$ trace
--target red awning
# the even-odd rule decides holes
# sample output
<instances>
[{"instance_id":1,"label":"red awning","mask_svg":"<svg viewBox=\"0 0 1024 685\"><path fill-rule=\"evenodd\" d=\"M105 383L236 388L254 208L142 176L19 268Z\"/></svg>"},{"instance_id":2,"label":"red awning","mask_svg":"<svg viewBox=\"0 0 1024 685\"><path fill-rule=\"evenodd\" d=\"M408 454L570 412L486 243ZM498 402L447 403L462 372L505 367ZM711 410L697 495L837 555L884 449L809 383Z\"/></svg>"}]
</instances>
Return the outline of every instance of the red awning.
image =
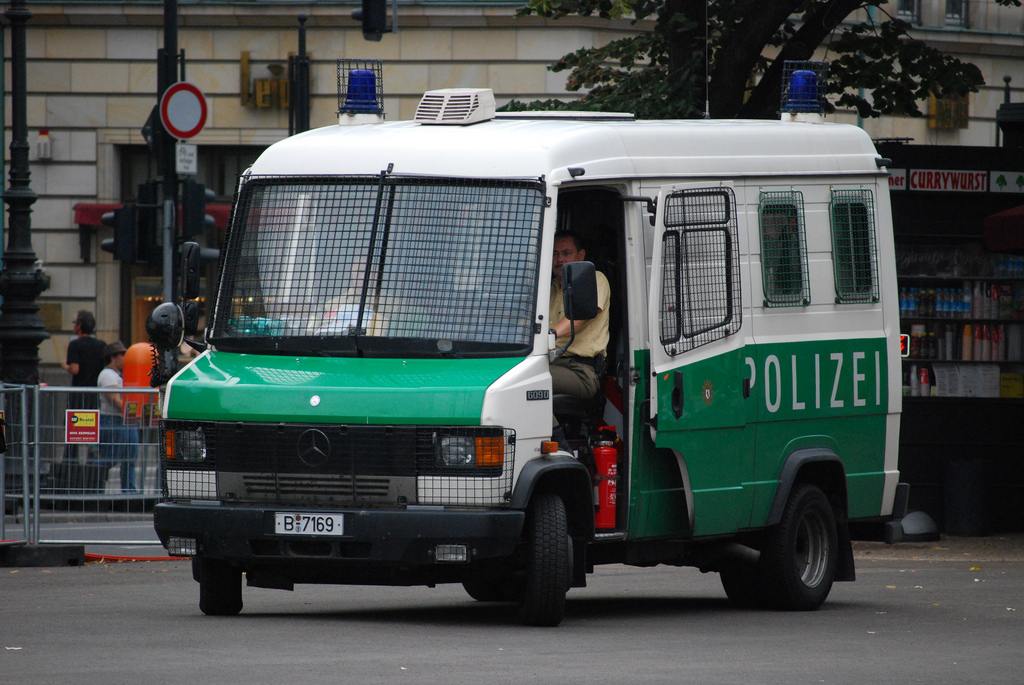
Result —
<instances>
[{"instance_id":1,"label":"red awning","mask_svg":"<svg viewBox=\"0 0 1024 685\"><path fill-rule=\"evenodd\" d=\"M230 216L231 206L227 204L208 204L206 207L206 213L213 217L215 225L218 229L222 229L226 228Z\"/></svg>"},{"instance_id":2,"label":"red awning","mask_svg":"<svg viewBox=\"0 0 1024 685\"><path fill-rule=\"evenodd\" d=\"M74 220L76 224L98 226L102 225L101 219L103 214L123 208L121 204L101 204L79 203L74 206L75 218Z\"/></svg>"},{"instance_id":3,"label":"red awning","mask_svg":"<svg viewBox=\"0 0 1024 685\"><path fill-rule=\"evenodd\" d=\"M989 216L984 221L984 239L986 250L996 252L1024 251L1024 204Z\"/></svg>"},{"instance_id":4,"label":"red awning","mask_svg":"<svg viewBox=\"0 0 1024 685\"><path fill-rule=\"evenodd\" d=\"M123 204L105 204L79 203L74 206L74 223L81 225L102 226L102 215L122 208ZM205 212L214 219L215 225L219 230L227 227L231 206L226 204L208 204Z\"/></svg>"}]
</instances>

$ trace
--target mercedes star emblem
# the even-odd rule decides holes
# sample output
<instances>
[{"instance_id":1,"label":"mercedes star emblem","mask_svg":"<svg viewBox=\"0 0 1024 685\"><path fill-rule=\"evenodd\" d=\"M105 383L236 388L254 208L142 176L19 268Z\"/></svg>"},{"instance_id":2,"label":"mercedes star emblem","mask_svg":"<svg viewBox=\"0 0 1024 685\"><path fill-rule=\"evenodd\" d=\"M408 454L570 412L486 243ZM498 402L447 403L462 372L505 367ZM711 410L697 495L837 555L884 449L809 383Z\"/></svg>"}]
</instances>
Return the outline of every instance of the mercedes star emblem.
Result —
<instances>
[{"instance_id":1,"label":"mercedes star emblem","mask_svg":"<svg viewBox=\"0 0 1024 685\"><path fill-rule=\"evenodd\" d=\"M300 459L304 464L313 467L323 465L329 459L331 448L330 442L326 434L317 429L308 429L299 436L297 443L297 452Z\"/></svg>"}]
</instances>

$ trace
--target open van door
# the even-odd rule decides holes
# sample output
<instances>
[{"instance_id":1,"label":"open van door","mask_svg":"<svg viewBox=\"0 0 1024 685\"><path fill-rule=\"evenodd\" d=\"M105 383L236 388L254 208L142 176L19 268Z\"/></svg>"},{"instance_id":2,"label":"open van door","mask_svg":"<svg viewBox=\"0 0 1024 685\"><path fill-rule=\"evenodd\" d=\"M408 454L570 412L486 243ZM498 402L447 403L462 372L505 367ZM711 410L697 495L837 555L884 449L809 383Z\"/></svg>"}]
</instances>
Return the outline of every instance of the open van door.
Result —
<instances>
[{"instance_id":1,"label":"open van door","mask_svg":"<svg viewBox=\"0 0 1024 685\"><path fill-rule=\"evenodd\" d=\"M744 353L741 253L735 190L728 183L701 186L675 185L662 187L659 196L651 276L649 313L652 375L649 390L652 439L659 459L671 453L677 459L684 487L688 484L687 506L694 536L733 532L749 524L752 501L754 430L746 425L749 390Z\"/></svg>"}]
</instances>

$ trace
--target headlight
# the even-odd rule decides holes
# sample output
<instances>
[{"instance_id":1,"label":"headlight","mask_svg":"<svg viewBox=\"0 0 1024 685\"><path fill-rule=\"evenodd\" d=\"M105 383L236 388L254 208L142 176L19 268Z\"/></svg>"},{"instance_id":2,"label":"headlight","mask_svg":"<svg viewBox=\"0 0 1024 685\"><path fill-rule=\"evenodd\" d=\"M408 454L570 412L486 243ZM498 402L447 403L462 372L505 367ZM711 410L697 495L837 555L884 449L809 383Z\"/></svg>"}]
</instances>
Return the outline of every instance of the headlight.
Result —
<instances>
[{"instance_id":1,"label":"headlight","mask_svg":"<svg viewBox=\"0 0 1024 685\"><path fill-rule=\"evenodd\" d=\"M435 435L435 448L437 457L436 464L443 467L502 467L504 462L505 440L502 436L488 437L483 437L472 435Z\"/></svg>"},{"instance_id":2,"label":"headlight","mask_svg":"<svg viewBox=\"0 0 1024 685\"><path fill-rule=\"evenodd\" d=\"M186 430L170 430L165 432L165 452L167 459L185 462L201 462L205 460L207 455L204 433L201 428Z\"/></svg>"},{"instance_id":3,"label":"headlight","mask_svg":"<svg viewBox=\"0 0 1024 685\"><path fill-rule=\"evenodd\" d=\"M476 458L475 439L469 436L461 436L443 435L438 446L440 461L444 466L454 467L463 466L471 466L475 464Z\"/></svg>"}]
</instances>

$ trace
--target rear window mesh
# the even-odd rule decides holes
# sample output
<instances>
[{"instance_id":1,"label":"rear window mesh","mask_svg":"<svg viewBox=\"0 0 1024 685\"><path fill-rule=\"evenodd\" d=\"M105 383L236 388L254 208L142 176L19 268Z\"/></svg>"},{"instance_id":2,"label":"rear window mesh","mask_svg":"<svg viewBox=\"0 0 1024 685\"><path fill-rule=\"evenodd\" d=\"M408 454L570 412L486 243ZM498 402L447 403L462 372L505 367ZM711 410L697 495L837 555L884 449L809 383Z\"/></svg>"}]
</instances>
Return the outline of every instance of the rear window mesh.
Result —
<instances>
[{"instance_id":1,"label":"rear window mesh","mask_svg":"<svg viewBox=\"0 0 1024 685\"><path fill-rule=\"evenodd\" d=\"M660 310L660 341L669 355L676 355L739 331L742 317L737 226L734 194L731 188L696 188L676 192L666 197L663 244L662 288Z\"/></svg>"},{"instance_id":2,"label":"rear window mesh","mask_svg":"<svg viewBox=\"0 0 1024 685\"><path fill-rule=\"evenodd\" d=\"M805 305L810 303L810 291L808 274L803 197L800 191L784 191L780 192L761 192L759 204L759 216L761 233L762 267L765 306L782 306Z\"/></svg>"},{"instance_id":3,"label":"rear window mesh","mask_svg":"<svg viewBox=\"0 0 1024 685\"><path fill-rule=\"evenodd\" d=\"M877 274L877 254L874 218L873 196L870 190L832 190L831 211L837 303L878 302L879 292Z\"/></svg>"}]
</instances>

